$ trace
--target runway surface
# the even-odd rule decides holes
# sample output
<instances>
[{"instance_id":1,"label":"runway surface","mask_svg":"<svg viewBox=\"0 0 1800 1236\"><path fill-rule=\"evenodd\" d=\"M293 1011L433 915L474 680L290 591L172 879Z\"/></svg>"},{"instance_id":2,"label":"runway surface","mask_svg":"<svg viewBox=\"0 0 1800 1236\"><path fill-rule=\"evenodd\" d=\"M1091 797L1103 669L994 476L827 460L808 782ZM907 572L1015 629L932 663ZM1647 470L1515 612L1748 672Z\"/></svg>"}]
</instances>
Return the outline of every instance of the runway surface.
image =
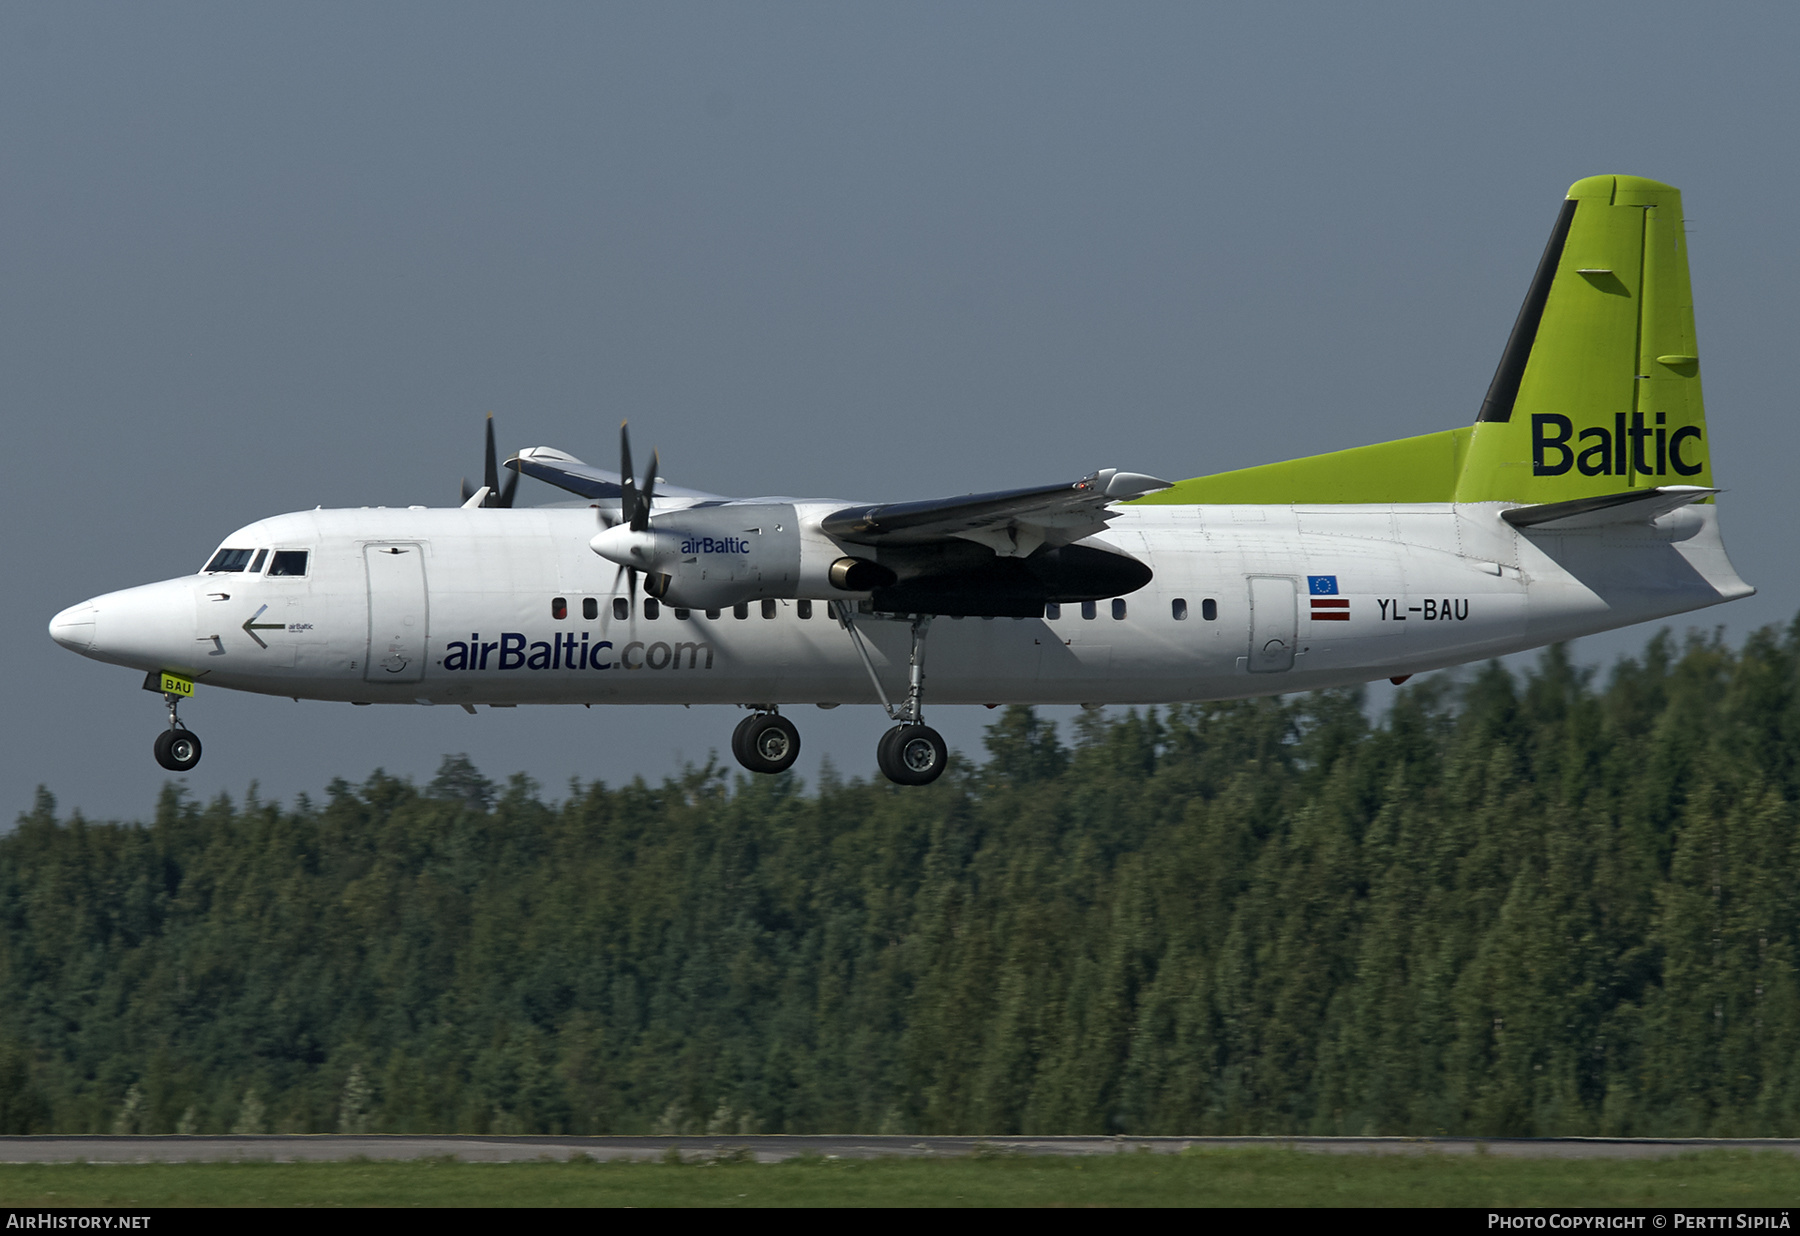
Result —
<instances>
[{"instance_id":1,"label":"runway surface","mask_svg":"<svg viewBox=\"0 0 1800 1236\"><path fill-rule=\"evenodd\" d=\"M805 1155L846 1158L947 1157L992 1154L1080 1156L1139 1152L1176 1153L1189 1149L1280 1148L1336 1154L1489 1154L1512 1157L1577 1158L1654 1158L1723 1149L1800 1153L1800 1139L1412 1138L1362 1137L1128 1137L1070 1136L1036 1137L940 1137L861 1135L605 1137L437 1135L47 1136L0 1136L0 1163L129 1162L406 1160L445 1156L468 1162L562 1161L584 1155L596 1160L658 1160L673 1151L692 1161L747 1154L767 1164Z\"/></svg>"}]
</instances>

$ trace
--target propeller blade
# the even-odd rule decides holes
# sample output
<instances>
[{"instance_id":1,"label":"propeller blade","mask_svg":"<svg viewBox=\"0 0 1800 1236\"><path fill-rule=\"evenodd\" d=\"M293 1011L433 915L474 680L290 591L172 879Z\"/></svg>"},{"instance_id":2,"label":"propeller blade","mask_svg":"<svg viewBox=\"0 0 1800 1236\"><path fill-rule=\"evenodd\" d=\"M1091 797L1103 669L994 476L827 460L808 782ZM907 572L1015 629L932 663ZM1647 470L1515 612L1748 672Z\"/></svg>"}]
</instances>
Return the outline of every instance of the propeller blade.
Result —
<instances>
[{"instance_id":1,"label":"propeller blade","mask_svg":"<svg viewBox=\"0 0 1800 1236\"><path fill-rule=\"evenodd\" d=\"M461 481L460 491L461 495L461 502L466 504L476 491L470 484L465 476Z\"/></svg>"},{"instance_id":2,"label":"propeller blade","mask_svg":"<svg viewBox=\"0 0 1800 1236\"><path fill-rule=\"evenodd\" d=\"M628 583L630 602L630 613L635 613L637 602L638 580L638 570L621 564L616 570L611 590L616 593L620 575L625 573L628 577Z\"/></svg>"},{"instance_id":3,"label":"propeller blade","mask_svg":"<svg viewBox=\"0 0 1800 1236\"><path fill-rule=\"evenodd\" d=\"M510 474L501 490L495 503L498 507L511 509L514 502L514 497L520 478L520 473L515 470L509 470Z\"/></svg>"},{"instance_id":4,"label":"propeller blade","mask_svg":"<svg viewBox=\"0 0 1800 1236\"><path fill-rule=\"evenodd\" d=\"M498 473L493 418L491 413L487 415L486 428L486 437L484 479L491 496L484 505L499 505L494 496L500 494L500 483Z\"/></svg>"},{"instance_id":5,"label":"propeller blade","mask_svg":"<svg viewBox=\"0 0 1800 1236\"><path fill-rule=\"evenodd\" d=\"M636 529L637 492L632 469L627 422L621 422L621 522L625 522Z\"/></svg>"},{"instance_id":6,"label":"propeller blade","mask_svg":"<svg viewBox=\"0 0 1800 1236\"><path fill-rule=\"evenodd\" d=\"M643 487L644 500L647 506L653 501L654 489L656 483L659 478L659 459L657 450L653 448L650 468Z\"/></svg>"},{"instance_id":7,"label":"propeller blade","mask_svg":"<svg viewBox=\"0 0 1800 1236\"><path fill-rule=\"evenodd\" d=\"M649 531L656 477L659 462L657 453L654 448L650 468L638 496L638 500L631 521L631 528L635 531Z\"/></svg>"}]
</instances>

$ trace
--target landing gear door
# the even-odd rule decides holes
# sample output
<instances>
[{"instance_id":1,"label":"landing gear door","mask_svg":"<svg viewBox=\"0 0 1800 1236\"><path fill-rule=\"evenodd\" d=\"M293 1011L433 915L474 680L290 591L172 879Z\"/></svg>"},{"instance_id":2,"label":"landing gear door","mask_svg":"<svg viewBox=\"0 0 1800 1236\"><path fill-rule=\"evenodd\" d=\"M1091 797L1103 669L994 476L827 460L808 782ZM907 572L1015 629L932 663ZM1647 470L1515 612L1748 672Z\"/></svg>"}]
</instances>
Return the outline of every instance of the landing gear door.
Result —
<instances>
[{"instance_id":1,"label":"landing gear door","mask_svg":"<svg viewBox=\"0 0 1800 1236\"><path fill-rule=\"evenodd\" d=\"M1271 673L1288 671L1293 667L1297 640L1297 587L1293 578L1254 576L1249 578L1251 610L1251 634L1247 669L1253 673Z\"/></svg>"},{"instance_id":2,"label":"landing gear door","mask_svg":"<svg viewBox=\"0 0 1800 1236\"><path fill-rule=\"evenodd\" d=\"M368 588L369 639L365 669L365 681L389 683L413 683L423 680L428 623L427 599L422 546L416 543L366 545L364 549Z\"/></svg>"}]
</instances>

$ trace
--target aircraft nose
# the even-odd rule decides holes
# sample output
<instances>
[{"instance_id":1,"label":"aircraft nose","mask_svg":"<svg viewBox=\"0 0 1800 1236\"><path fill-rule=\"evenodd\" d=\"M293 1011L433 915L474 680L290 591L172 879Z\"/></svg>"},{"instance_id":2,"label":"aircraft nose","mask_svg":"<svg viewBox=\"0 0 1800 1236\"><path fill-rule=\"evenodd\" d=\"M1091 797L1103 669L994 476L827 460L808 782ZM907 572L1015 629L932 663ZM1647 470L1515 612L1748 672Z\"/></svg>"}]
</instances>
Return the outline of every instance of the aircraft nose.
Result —
<instances>
[{"instance_id":1,"label":"aircraft nose","mask_svg":"<svg viewBox=\"0 0 1800 1236\"><path fill-rule=\"evenodd\" d=\"M183 577L96 596L55 616L49 626L50 634L60 645L94 660L144 669L177 668L190 663L196 652L195 603L192 579Z\"/></svg>"},{"instance_id":2,"label":"aircraft nose","mask_svg":"<svg viewBox=\"0 0 1800 1236\"><path fill-rule=\"evenodd\" d=\"M92 646L95 638L97 611L92 602L83 602L57 613L51 620L48 629L51 636L59 645L77 652L85 652Z\"/></svg>"}]
</instances>

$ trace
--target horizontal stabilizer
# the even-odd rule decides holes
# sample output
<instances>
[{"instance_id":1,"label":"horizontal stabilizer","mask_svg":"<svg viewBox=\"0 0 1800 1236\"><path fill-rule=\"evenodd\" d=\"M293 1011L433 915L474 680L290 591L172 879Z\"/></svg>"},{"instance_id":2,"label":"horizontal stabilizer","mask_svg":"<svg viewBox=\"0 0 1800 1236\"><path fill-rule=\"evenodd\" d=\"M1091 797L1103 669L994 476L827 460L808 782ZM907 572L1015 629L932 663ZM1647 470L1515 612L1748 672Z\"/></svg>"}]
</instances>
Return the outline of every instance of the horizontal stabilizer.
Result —
<instances>
[{"instance_id":1,"label":"horizontal stabilizer","mask_svg":"<svg viewBox=\"0 0 1800 1236\"><path fill-rule=\"evenodd\" d=\"M1514 526L1529 530L1562 531L1636 523L1648 523L1667 513L1716 493L1716 489L1699 486L1665 486L1514 508L1502 511L1502 518Z\"/></svg>"}]
</instances>

